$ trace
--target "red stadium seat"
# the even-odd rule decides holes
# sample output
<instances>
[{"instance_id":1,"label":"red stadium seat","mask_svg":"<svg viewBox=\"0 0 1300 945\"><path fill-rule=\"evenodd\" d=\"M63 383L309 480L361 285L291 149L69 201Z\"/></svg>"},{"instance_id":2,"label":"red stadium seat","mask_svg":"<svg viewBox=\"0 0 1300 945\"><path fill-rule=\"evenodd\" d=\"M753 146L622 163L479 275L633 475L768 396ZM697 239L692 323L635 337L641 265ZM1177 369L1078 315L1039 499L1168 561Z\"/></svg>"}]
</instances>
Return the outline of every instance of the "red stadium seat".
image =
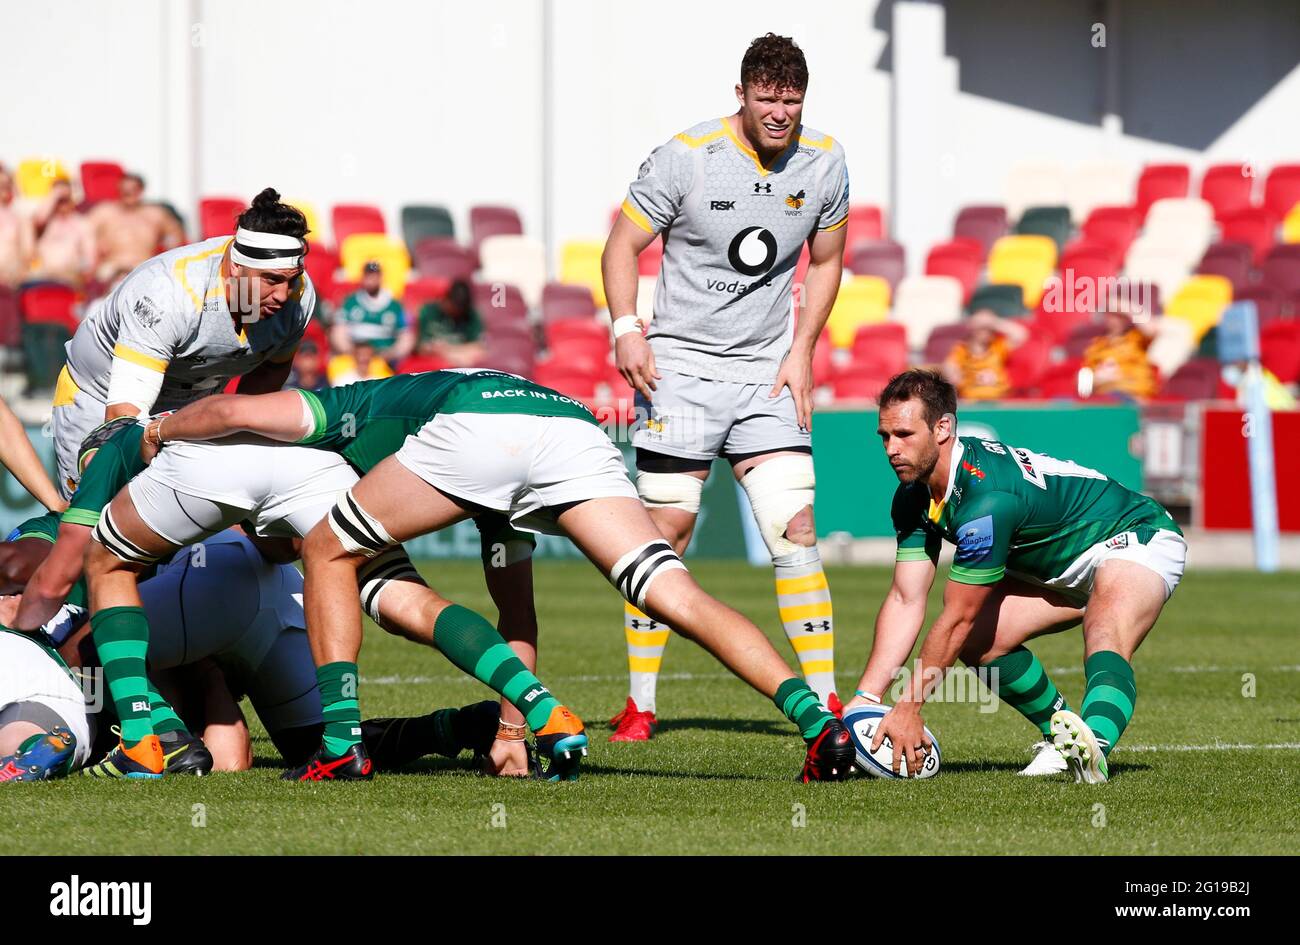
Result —
<instances>
[{"instance_id":1,"label":"red stadium seat","mask_svg":"<svg viewBox=\"0 0 1300 945\"><path fill-rule=\"evenodd\" d=\"M657 276L661 267L663 254L663 244L662 237L656 237L638 256L638 275L643 276Z\"/></svg>"},{"instance_id":2,"label":"red stadium seat","mask_svg":"<svg viewBox=\"0 0 1300 945\"><path fill-rule=\"evenodd\" d=\"M995 241L1008 233L1007 210L1001 206L967 206L960 210L954 223L953 232L954 239L972 239L980 243L985 257Z\"/></svg>"},{"instance_id":3,"label":"red stadium seat","mask_svg":"<svg viewBox=\"0 0 1300 945\"><path fill-rule=\"evenodd\" d=\"M1254 261L1260 262L1274 243L1279 219L1265 208L1247 207L1224 215L1220 220L1221 228L1221 241L1247 244L1252 249Z\"/></svg>"},{"instance_id":4,"label":"red stadium seat","mask_svg":"<svg viewBox=\"0 0 1300 945\"><path fill-rule=\"evenodd\" d=\"M16 294L13 289L5 285L0 285L0 348L7 347L17 347L21 344L22 334L22 318Z\"/></svg>"},{"instance_id":5,"label":"red stadium seat","mask_svg":"<svg viewBox=\"0 0 1300 945\"><path fill-rule=\"evenodd\" d=\"M1234 295L1247 287L1250 281L1251 267L1250 261L1251 253L1250 248L1241 244L1232 243L1230 244L1215 244L1216 246L1239 247L1245 250L1244 258L1241 254L1226 252L1216 252L1214 245L1208 249L1195 270L1196 274L1207 275L1218 275L1228 279L1233 285Z\"/></svg>"},{"instance_id":6,"label":"red stadium seat","mask_svg":"<svg viewBox=\"0 0 1300 945\"><path fill-rule=\"evenodd\" d=\"M1263 206L1281 220L1300 200L1300 164L1285 164L1273 167L1266 178L1264 191Z\"/></svg>"},{"instance_id":7,"label":"red stadium seat","mask_svg":"<svg viewBox=\"0 0 1300 945\"><path fill-rule=\"evenodd\" d=\"M605 375L601 373L595 373L580 367L574 367L554 358L537 364L534 373L534 378L539 385L549 387L566 395L587 402L594 401L597 390Z\"/></svg>"},{"instance_id":8,"label":"red stadium seat","mask_svg":"<svg viewBox=\"0 0 1300 945\"><path fill-rule=\"evenodd\" d=\"M1234 301L1253 301L1256 307L1258 322L1261 329L1268 323L1282 318L1289 303L1289 297L1276 289L1265 286L1251 285L1234 291Z\"/></svg>"},{"instance_id":9,"label":"red stadium seat","mask_svg":"<svg viewBox=\"0 0 1300 945\"><path fill-rule=\"evenodd\" d=\"M1040 378L1037 391L1039 397L1046 399L1078 399L1078 374L1082 364L1076 359L1071 359L1052 366Z\"/></svg>"},{"instance_id":10,"label":"red stadium seat","mask_svg":"<svg viewBox=\"0 0 1300 945\"><path fill-rule=\"evenodd\" d=\"M1140 218L1135 208L1124 206L1095 207L1084 222L1081 232L1083 239L1093 242L1104 243L1113 246L1122 262L1140 229Z\"/></svg>"},{"instance_id":11,"label":"red stadium seat","mask_svg":"<svg viewBox=\"0 0 1300 945\"><path fill-rule=\"evenodd\" d=\"M584 370L596 375L604 375L607 371L611 349L610 334L606 326L598 322L574 319L568 319L546 324L544 331L546 345L550 353L552 362L559 361L577 369Z\"/></svg>"},{"instance_id":12,"label":"red stadium seat","mask_svg":"<svg viewBox=\"0 0 1300 945\"><path fill-rule=\"evenodd\" d=\"M1251 207L1253 186L1255 178L1253 170L1249 164L1217 164L1207 169L1201 183L1200 196L1214 207L1215 218L1221 220L1226 216Z\"/></svg>"},{"instance_id":13,"label":"red stadium seat","mask_svg":"<svg viewBox=\"0 0 1300 945\"><path fill-rule=\"evenodd\" d=\"M1051 346L1050 341L1032 333L1019 346L1012 350L1006 362L1006 366L1012 388L1017 396L1025 396L1034 390L1051 366Z\"/></svg>"},{"instance_id":14,"label":"red stadium seat","mask_svg":"<svg viewBox=\"0 0 1300 945\"><path fill-rule=\"evenodd\" d=\"M441 278L453 281L458 279L469 280L477 267L477 261L473 252L457 243L452 238L431 237L421 240L417 245L414 259L415 267L422 278Z\"/></svg>"},{"instance_id":15,"label":"red stadium seat","mask_svg":"<svg viewBox=\"0 0 1300 945\"><path fill-rule=\"evenodd\" d=\"M822 387L830 383L835 371L833 356L834 348L829 332L824 330L815 347L812 364L813 382L814 387Z\"/></svg>"},{"instance_id":16,"label":"red stadium seat","mask_svg":"<svg viewBox=\"0 0 1300 945\"><path fill-rule=\"evenodd\" d=\"M1104 325L1092 322L1086 322L1075 326L1064 340L1063 349L1067 358L1082 358L1083 354L1095 339L1105 334L1106 330Z\"/></svg>"},{"instance_id":17,"label":"red stadium seat","mask_svg":"<svg viewBox=\"0 0 1300 945\"><path fill-rule=\"evenodd\" d=\"M1165 381L1156 399L1170 401L1212 400L1216 397L1219 388L1220 364L1216 359L1198 358L1184 363L1174 374Z\"/></svg>"},{"instance_id":18,"label":"red stadium seat","mask_svg":"<svg viewBox=\"0 0 1300 945\"><path fill-rule=\"evenodd\" d=\"M90 161L81 163L80 172L84 204L93 204L105 200L116 200L119 195L119 183L125 172L123 166L115 162L99 162Z\"/></svg>"},{"instance_id":19,"label":"red stadium seat","mask_svg":"<svg viewBox=\"0 0 1300 945\"><path fill-rule=\"evenodd\" d=\"M1088 243L1075 243L1067 247L1060 260L1059 267L1063 280L1069 271L1076 282L1081 278L1103 279L1115 276L1118 270L1117 262L1113 254L1113 249L1106 244Z\"/></svg>"},{"instance_id":20,"label":"red stadium seat","mask_svg":"<svg viewBox=\"0 0 1300 945\"><path fill-rule=\"evenodd\" d=\"M873 368L892 376L906 369L908 361L908 347L905 327L900 323L885 322L876 324L863 325L856 330L852 346L850 365L844 369L851 372L861 368Z\"/></svg>"},{"instance_id":21,"label":"red stadium seat","mask_svg":"<svg viewBox=\"0 0 1300 945\"><path fill-rule=\"evenodd\" d=\"M304 268L315 287L318 298L329 299L333 297L336 274L339 267L339 258L336 252L320 244L311 243L304 261Z\"/></svg>"},{"instance_id":22,"label":"red stadium seat","mask_svg":"<svg viewBox=\"0 0 1300 945\"><path fill-rule=\"evenodd\" d=\"M977 256L972 256L971 244L980 245L973 241L963 240L960 244L946 243L937 245L931 249L927 257L925 275L950 276L957 279L963 289L963 303L968 302L979 280L983 267L982 259Z\"/></svg>"},{"instance_id":23,"label":"red stadium seat","mask_svg":"<svg viewBox=\"0 0 1300 945\"><path fill-rule=\"evenodd\" d=\"M244 201L237 198L210 197L199 200L199 221L200 239L206 239L233 234L236 227L236 219L249 207Z\"/></svg>"},{"instance_id":24,"label":"red stadium seat","mask_svg":"<svg viewBox=\"0 0 1300 945\"><path fill-rule=\"evenodd\" d=\"M1293 322L1279 321L1271 324L1261 330L1261 360L1264 366L1278 377L1285 384L1300 382L1300 326Z\"/></svg>"},{"instance_id":25,"label":"red stadium seat","mask_svg":"<svg viewBox=\"0 0 1300 945\"><path fill-rule=\"evenodd\" d=\"M523 226L517 211L510 207L498 206L475 206L470 209L471 246L476 252L483 239L490 236L503 235L523 235Z\"/></svg>"},{"instance_id":26,"label":"red stadium seat","mask_svg":"<svg viewBox=\"0 0 1300 945\"><path fill-rule=\"evenodd\" d=\"M72 287L58 283L49 282L32 285L20 289L18 301L21 314L25 323L29 324L48 323L63 325L74 335L79 325L76 309L78 299L76 291Z\"/></svg>"},{"instance_id":27,"label":"red stadium seat","mask_svg":"<svg viewBox=\"0 0 1300 945\"><path fill-rule=\"evenodd\" d=\"M572 318L595 319L596 307L590 290L587 286L552 282L545 285L542 297L542 318L544 322L549 322Z\"/></svg>"},{"instance_id":28,"label":"red stadium seat","mask_svg":"<svg viewBox=\"0 0 1300 945\"><path fill-rule=\"evenodd\" d=\"M926 364L935 365L942 363L948 356L952 349L969 335L969 326L963 322L952 324L938 325L933 328L925 344L923 359Z\"/></svg>"},{"instance_id":29,"label":"red stadium seat","mask_svg":"<svg viewBox=\"0 0 1300 945\"><path fill-rule=\"evenodd\" d=\"M340 204L333 207L331 217L335 246L341 247L348 237L357 234L386 234L386 227L382 212L376 206L365 204Z\"/></svg>"},{"instance_id":30,"label":"red stadium seat","mask_svg":"<svg viewBox=\"0 0 1300 945\"><path fill-rule=\"evenodd\" d=\"M413 323L418 322L419 313L427 303L444 300L451 283L449 279L426 278L420 277L407 282L404 288L402 302L408 317Z\"/></svg>"},{"instance_id":31,"label":"red stadium seat","mask_svg":"<svg viewBox=\"0 0 1300 945\"><path fill-rule=\"evenodd\" d=\"M1157 200L1168 198L1185 198L1189 195L1190 185L1190 168L1184 164L1151 164L1144 167L1138 180L1135 207L1141 219L1144 220L1152 204Z\"/></svg>"},{"instance_id":32,"label":"red stadium seat","mask_svg":"<svg viewBox=\"0 0 1300 945\"><path fill-rule=\"evenodd\" d=\"M847 266L854 275L870 275L879 276L889 282L891 289L896 289L898 284L906 276L905 251L901 244L890 240L863 243L851 248L847 260Z\"/></svg>"},{"instance_id":33,"label":"red stadium seat","mask_svg":"<svg viewBox=\"0 0 1300 945\"><path fill-rule=\"evenodd\" d=\"M844 264L848 266L852 249L860 243L878 241L885 238L882 212L879 207L871 205L852 205L849 210L847 219Z\"/></svg>"},{"instance_id":34,"label":"red stadium seat","mask_svg":"<svg viewBox=\"0 0 1300 945\"><path fill-rule=\"evenodd\" d=\"M485 339L485 353L478 366L487 367L532 378L536 373L536 343L529 326L523 323L514 325L489 326Z\"/></svg>"},{"instance_id":35,"label":"red stadium seat","mask_svg":"<svg viewBox=\"0 0 1300 945\"><path fill-rule=\"evenodd\" d=\"M490 331L494 326L527 324L528 309L521 293L516 287L503 283L478 283L471 286L472 299L485 327Z\"/></svg>"},{"instance_id":36,"label":"red stadium seat","mask_svg":"<svg viewBox=\"0 0 1300 945\"><path fill-rule=\"evenodd\" d=\"M891 378L890 374L872 366L866 368L848 369L837 374L832 384L834 396L836 401L876 400Z\"/></svg>"},{"instance_id":37,"label":"red stadium seat","mask_svg":"<svg viewBox=\"0 0 1300 945\"><path fill-rule=\"evenodd\" d=\"M1300 256L1295 257L1274 251L1270 252L1260 268L1260 284L1280 291L1289 295L1300 291Z\"/></svg>"}]
</instances>

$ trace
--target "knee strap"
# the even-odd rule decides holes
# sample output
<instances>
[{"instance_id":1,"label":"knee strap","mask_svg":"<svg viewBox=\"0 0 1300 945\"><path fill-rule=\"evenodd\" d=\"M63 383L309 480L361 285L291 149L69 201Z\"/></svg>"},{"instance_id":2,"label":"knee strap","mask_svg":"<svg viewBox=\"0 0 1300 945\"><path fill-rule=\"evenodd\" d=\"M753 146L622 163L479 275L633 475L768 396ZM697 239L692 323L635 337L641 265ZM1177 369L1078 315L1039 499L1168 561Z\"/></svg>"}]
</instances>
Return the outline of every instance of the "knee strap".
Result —
<instances>
[{"instance_id":1,"label":"knee strap","mask_svg":"<svg viewBox=\"0 0 1300 945\"><path fill-rule=\"evenodd\" d=\"M639 608L644 608L646 594L654 578L663 573L673 570L688 570L667 540L655 539L635 548L620 557L611 570L609 577L611 581L620 591L626 600Z\"/></svg>"},{"instance_id":2,"label":"knee strap","mask_svg":"<svg viewBox=\"0 0 1300 945\"><path fill-rule=\"evenodd\" d=\"M405 581L427 586L402 547L398 546L389 549L366 563L358 572L358 582L362 606L368 616L378 624L380 623L380 598L385 588L394 581Z\"/></svg>"},{"instance_id":3,"label":"knee strap","mask_svg":"<svg viewBox=\"0 0 1300 945\"><path fill-rule=\"evenodd\" d=\"M380 522L359 506L349 489L338 501L328 516L330 527L346 551L351 554L359 554L371 559L375 557L396 543Z\"/></svg>"},{"instance_id":4,"label":"knee strap","mask_svg":"<svg viewBox=\"0 0 1300 945\"><path fill-rule=\"evenodd\" d=\"M151 554L125 538L114 522L108 506L105 506L97 523L92 532L92 538L97 541L120 559L128 563L145 566L156 563L162 555Z\"/></svg>"}]
</instances>

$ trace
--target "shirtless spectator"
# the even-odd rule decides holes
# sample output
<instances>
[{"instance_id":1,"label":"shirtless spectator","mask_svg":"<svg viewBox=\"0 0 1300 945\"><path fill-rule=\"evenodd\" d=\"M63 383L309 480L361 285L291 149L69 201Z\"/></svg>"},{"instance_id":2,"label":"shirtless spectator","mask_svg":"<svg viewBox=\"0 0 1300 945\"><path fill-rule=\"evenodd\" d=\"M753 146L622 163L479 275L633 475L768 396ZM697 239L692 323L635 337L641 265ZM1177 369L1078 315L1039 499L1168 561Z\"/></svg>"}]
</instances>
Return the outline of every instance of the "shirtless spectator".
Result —
<instances>
[{"instance_id":1,"label":"shirtless spectator","mask_svg":"<svg viewBox=\"0 0 1300 945\"><path fill-rule=\"evenodd\" d=\"M184 242L182 230L175 218L165 207L143 203L144 180L139 174L128 173L119 180L119 199L99 202L91 211L89 217L98 251L97 278L107 282L114 272L129 271L161 251L172 248Z\"/></svg>"},{"instance_id":2,"label":"shirtless spectator","mask_svg":"<svg viewBox=\"0 0 1300 945\"><path fill-rule=\"evenodd\" d=\"M31 221L15 207L13 178L7 170L0 166L0 285L15 286L27 275L34 248L34 236Z\"/></svg>"},{"instance_id":3,"label":"shirtless spectator","mask_svg":"<svg viewBox=\"0 0 1300 945\"><path fill-rule=\"evenodd\" d=\"M46 202L35 216L37 265L36 273L39 277L79 285L93 271L96 255L93 233L86 217L77 210L70 184L65 178L54 182Z\"/></svg>"}]
</instances>

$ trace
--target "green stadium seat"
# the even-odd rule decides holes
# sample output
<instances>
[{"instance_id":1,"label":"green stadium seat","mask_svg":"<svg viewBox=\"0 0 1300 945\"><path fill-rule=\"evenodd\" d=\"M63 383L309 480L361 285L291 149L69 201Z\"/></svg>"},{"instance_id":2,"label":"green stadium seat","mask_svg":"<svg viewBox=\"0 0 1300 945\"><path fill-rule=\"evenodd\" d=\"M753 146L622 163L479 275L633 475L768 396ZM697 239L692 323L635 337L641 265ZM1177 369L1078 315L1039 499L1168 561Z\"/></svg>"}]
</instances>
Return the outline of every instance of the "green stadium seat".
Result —
<instances>
[{"instance_id":1,"label":"green stadium seat","mask_svg":"<svg viewBox=\"0 0 1300 945\"><path fill-rule=\"evenodd\" d=\"M420 241L428 237L455 238L455 226L450 212L446 207L431 205L408 205L401 208L401 225L403 238L413 258L416 247Z\"/></svg>"},{"instance_id":2,"label":"green stadium seat","mask_svg":"<svg viewBox=\"0 0 1300 945\"><path fill-rule=\"evenodd\" d=\"M1071 232L1071 220L1069 206L1036 206L1027 208L1016 227L1015 232L1021 235L1040 235L1047 236L1055 242L1059 253L1068 240Z\"/></svg>"},{"instance_id":3,"label":"green stadium seat","mask_svg":"<svg viewBox=\"0 0 1300 945\"><path fill-rule=\"evenodd\" d=\"M1016 317L1026 314L1027 310L1025 306L1022 287L1018 285L990 283L976 288L967 305L967 313L971 314L981 309L989 309L1002 317Z\"/></svg>"},{"instance_id":4,"label":"green stadium seat","mask_svg":"<svg viewBox=\"0 0 1300 945\"><path fill-rule=\"evenodd\" d=\"M28 396L52 392L66 358L65 345L72 337L65 325L57 322L38 322L25 324L22 333L22 348L26 370L27 392Z\"/></svg>"}]
</instances>

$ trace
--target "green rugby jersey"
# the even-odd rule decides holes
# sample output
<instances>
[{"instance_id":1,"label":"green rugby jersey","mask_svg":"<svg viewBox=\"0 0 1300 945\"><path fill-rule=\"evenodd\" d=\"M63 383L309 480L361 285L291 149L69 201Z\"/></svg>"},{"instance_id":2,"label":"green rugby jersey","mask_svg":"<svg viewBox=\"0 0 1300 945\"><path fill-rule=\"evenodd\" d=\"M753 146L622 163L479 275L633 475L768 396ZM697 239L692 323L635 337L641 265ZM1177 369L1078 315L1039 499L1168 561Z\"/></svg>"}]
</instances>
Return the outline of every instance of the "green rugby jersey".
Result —
<instances>
[{"instance_id":1,"label":"green rugby jersey","mask_svg":"<svg viewBox=\"0 0 1300 945\"><path fill-rule=\"evenodd\" d=\"M140 446L144 427L137 423L123 428L103 443L88 464L69 503L69 507L62 515L62 521L92 527L98 524L102 510L130 480L146 468L140 456Z\"/></svg>"},{"instance_id":2,"label":"green rugby jersey","mask_svg":"<svg viewBox=\"0 0 1300 945\"><path fill-rule=\"evenodd\" d=\"M576 400L512 374L486 370L443 370L357 382L316 393L298 389L314 417L314 428L297 442L339 453L363 474L400 449L407 436L414 434L437 415L456 413L519 414L543 417L569 417L597 423L589 410Z\"/></svg>"},{"instance_id":3,"label":"green rugby jersey","mask_svg":"<svg viewBox=\"0 0 1300 945\"><path fill-rule=\"evenodd\" d=\"M1044 582L1062 575L1071 563L1096 544L1130 531L1144 544L1159 530L1182 533L1167 511L1155 501L1125 487L1096 470L995 441L961 436L953 451L949 482L943 501L934 503L924 482L901 484L895 494L891 514L898 541L896 560L937 559L942 539L957 545L950 579L967 584L992 584L1010 570Z\"/></svg>"}]
</instances>

